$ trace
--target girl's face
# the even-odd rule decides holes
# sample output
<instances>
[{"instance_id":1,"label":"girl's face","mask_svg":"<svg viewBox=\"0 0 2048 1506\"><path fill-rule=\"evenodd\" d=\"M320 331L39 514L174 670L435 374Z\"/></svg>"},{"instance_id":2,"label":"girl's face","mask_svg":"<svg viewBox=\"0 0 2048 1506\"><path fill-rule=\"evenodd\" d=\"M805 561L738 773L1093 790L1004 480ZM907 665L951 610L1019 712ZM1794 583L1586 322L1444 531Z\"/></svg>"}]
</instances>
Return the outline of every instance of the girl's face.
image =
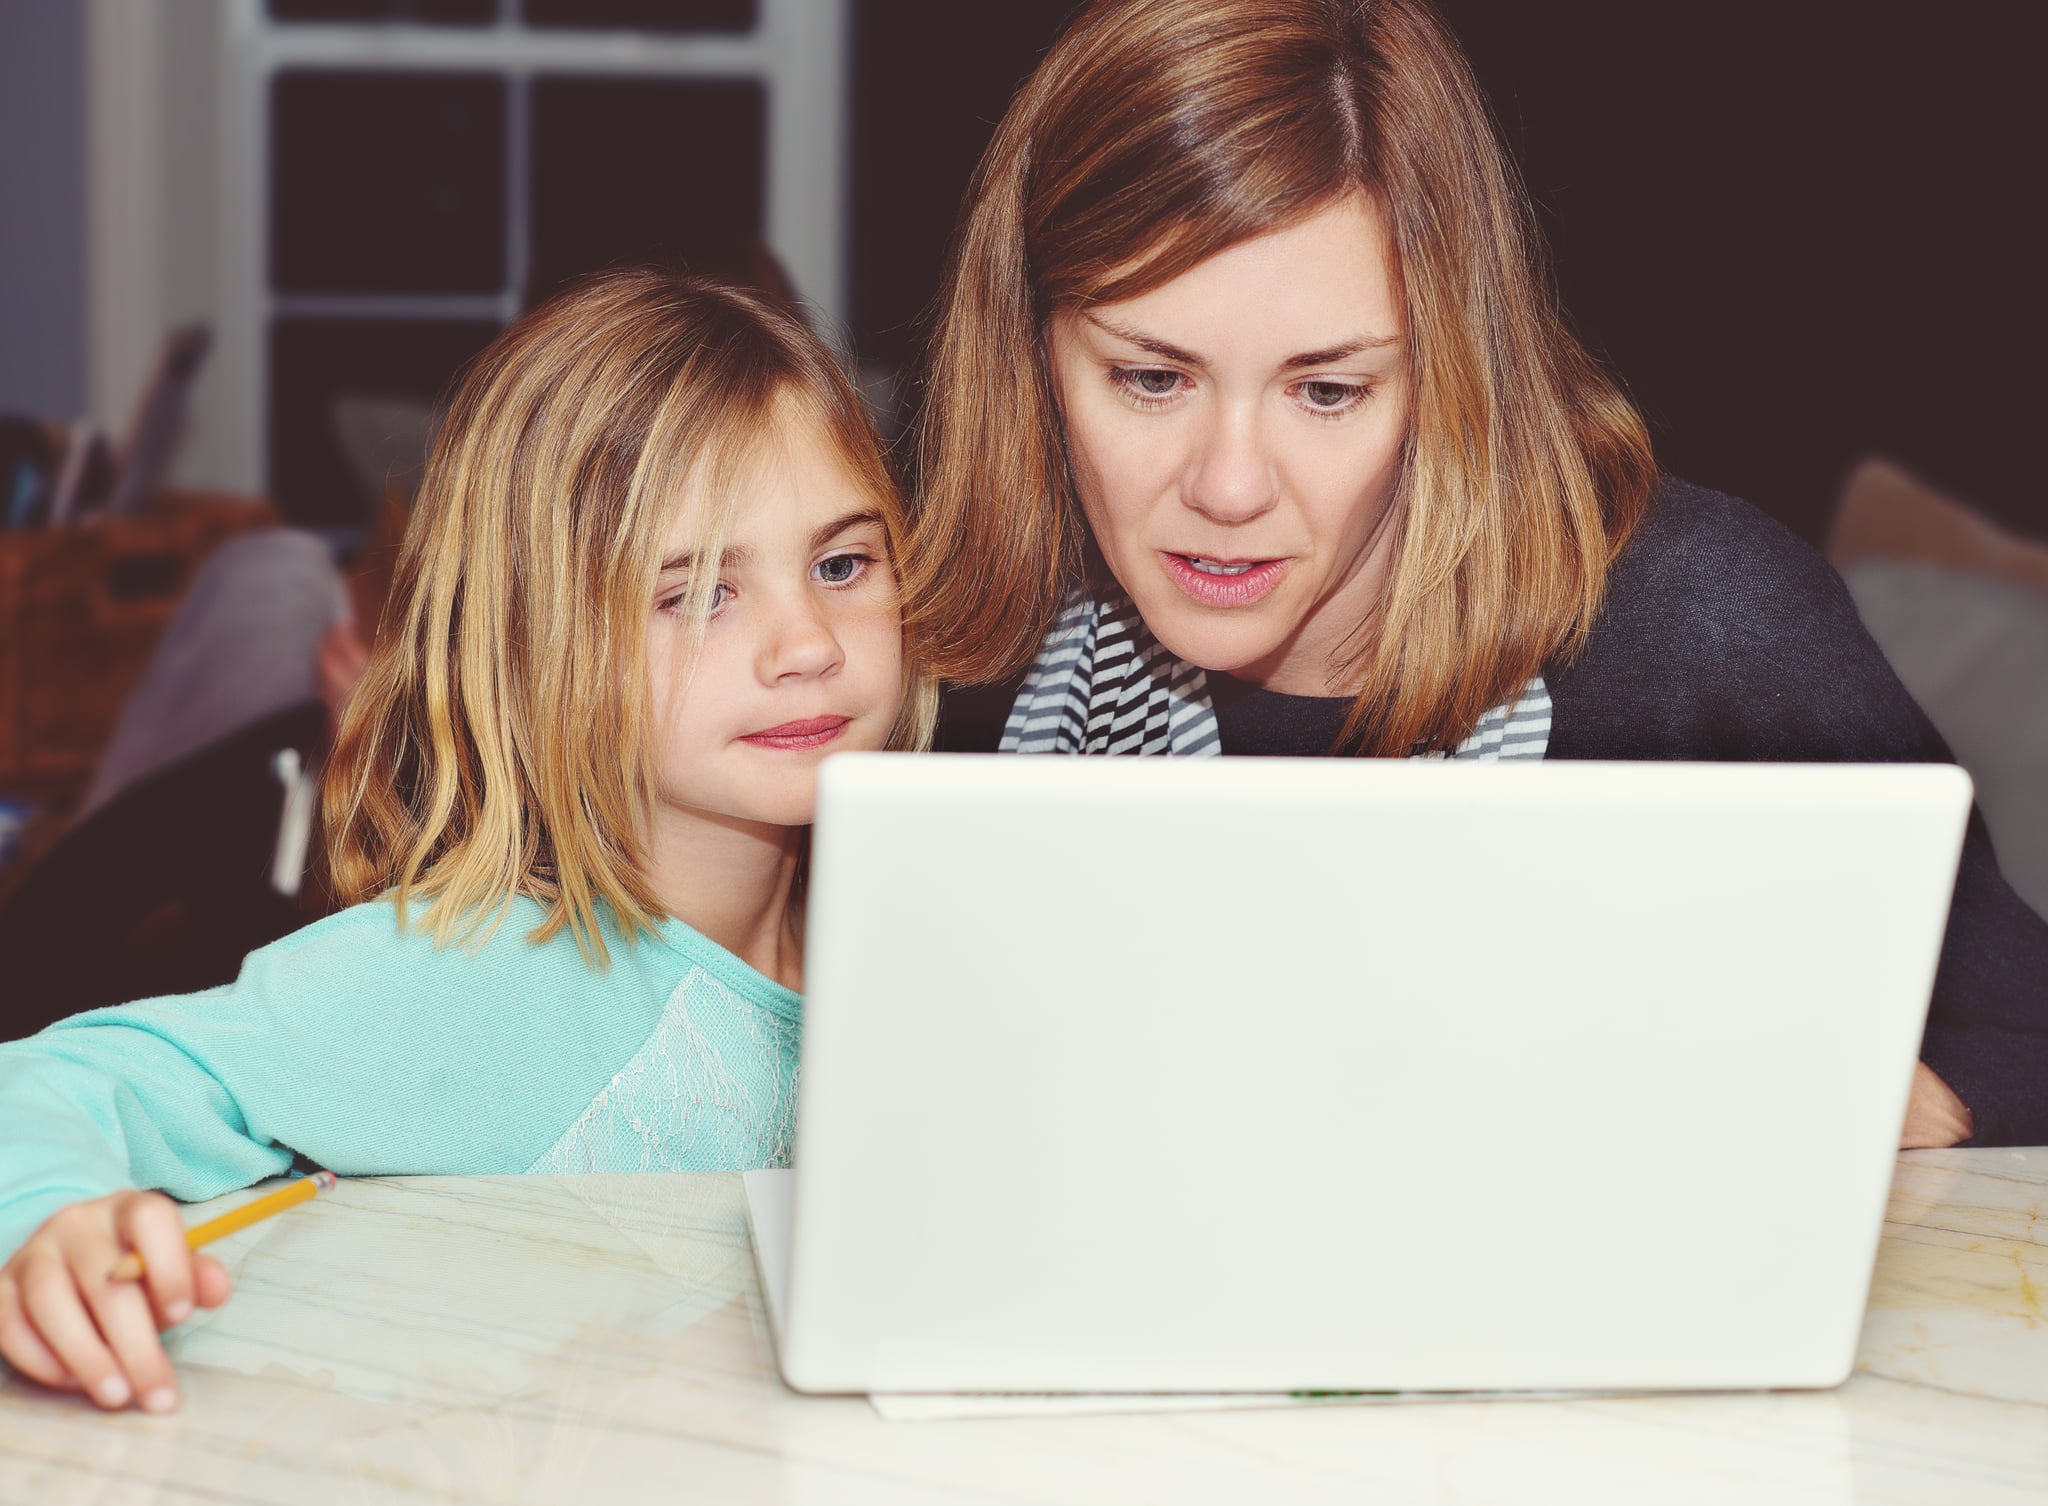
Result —
<instances>
[{"instance_id":1,"label":"girl's face","mask_svg":"<svg viewBox=\"0 0 2048 1506\"><path fill-rule=\"evenodd\" d=\"M784 406L776 415L777 436L742 478L722 559L697 557L699 501L687 497L676 511L651 607L648 647L651 703L659 746L658 809L720 820L798 827L814 819L816 767L830 752L882 749L895 723L903 691L902 637L883 517L819 424ZM716 572L716 592L697 652L684 610L694 573Z\"/></svg>"},{"instance_id":2,"label":"girl's face","mask_svg":"<svg viewBox=\"0 0 2048 1506\"><path fill-rule=\"evenodd\" d=\"M1298 224L1225 250L1144 296L1055 316L1049 328L1049 358L1080 501L1104 559L1161 643L1183 660L1291 694L1337 694L1332 662L1354 648L1383 588L1394 529L1387 526L1407 426L1408 394L1402 310L1380 214L1361 196L1344 200Z\"/></svg>"}]
</instances>

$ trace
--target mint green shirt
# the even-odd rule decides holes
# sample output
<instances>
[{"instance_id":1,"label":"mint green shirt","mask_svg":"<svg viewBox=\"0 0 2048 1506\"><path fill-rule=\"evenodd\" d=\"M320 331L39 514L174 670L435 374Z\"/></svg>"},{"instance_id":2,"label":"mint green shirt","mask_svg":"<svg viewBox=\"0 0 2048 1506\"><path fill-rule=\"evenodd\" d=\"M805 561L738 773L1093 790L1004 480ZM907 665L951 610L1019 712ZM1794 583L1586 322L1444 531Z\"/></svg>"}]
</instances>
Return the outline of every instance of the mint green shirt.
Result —
<instances>
[{"instance_id":1,"label":"mint green shirt","mask_svg":"<svg viewBox=\"0 0 2048 1506\"><path fill-rule=\"evenodd\" d=\"M787 1164L793 1132L800 998L676 920L634 943L608 932L609 968L591 969L566 929L540 944L526 939L544 914L536 902L516 898L488 942L440 947L418 930L401 931L388 901L352 907L250 954L232 985L84 1013L0 1049L0 1260L62 1205L129 1187L157 1188L186 1201L205 1199L288 1171L296 1153L341 1175L735 1170Z\"/></svg>"}]
</instances>

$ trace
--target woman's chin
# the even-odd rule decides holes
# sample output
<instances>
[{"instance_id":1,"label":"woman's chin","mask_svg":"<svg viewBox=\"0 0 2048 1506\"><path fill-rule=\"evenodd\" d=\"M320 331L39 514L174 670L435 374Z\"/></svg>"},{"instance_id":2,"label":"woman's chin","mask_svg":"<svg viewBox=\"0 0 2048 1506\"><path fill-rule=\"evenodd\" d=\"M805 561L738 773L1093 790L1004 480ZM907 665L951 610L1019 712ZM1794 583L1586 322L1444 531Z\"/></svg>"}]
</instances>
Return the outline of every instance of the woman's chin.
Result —
<instances>
[{"instance_id":1,"label":"woman's chin","mask_svg":"<svg viewBox=\"0 0 2048 1506\"><path fill-rule=\"evenodd\" d=\"M1251 621L1216 621L1216 614L1169 610L1156 616L1142 603L1138 604L1148 627L1169 653L1210 673L1227 674L1257 682L1262 678L1262 670L1280 656L1283 636L1266 623Z\"/></svg>"}]
</instances>

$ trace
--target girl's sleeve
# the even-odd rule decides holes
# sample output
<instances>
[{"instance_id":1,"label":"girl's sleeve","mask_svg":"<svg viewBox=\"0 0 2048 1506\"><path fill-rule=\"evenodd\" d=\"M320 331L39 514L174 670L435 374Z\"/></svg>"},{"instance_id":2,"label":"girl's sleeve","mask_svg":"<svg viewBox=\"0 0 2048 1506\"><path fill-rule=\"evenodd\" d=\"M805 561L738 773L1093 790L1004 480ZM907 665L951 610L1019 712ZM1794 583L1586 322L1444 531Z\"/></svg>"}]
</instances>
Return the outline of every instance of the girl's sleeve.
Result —
<instances>
[{"instance_id":1,"label":"girl's sleeve","mask_svg":"<svg viewBox=\"0 0 2048 1506\"><path fill-rule=\"evenodd\" d=\"M208 1059L218 1044L206 1026L238 1012L261 1012L262 1001L240 982L203 994L158 1000L80 1015L28 1039L0 1046L0 1259L10 1254L46 1219L64 1205L132 1186L160 1188L188 1201L209 1197L289 1170L292 1152L251 1131L239 1105Z\"/></svg>"},{"instance_id":2,"label":"girl's sleeve","mask_svg":"<svg viewBox=\"0 0 2048 1506\"><path fill-rule=\"evenodd\" d=\"M593 974L566 933L540 945L525 939L535 915L509 915L488 942L440 946L416 931L400 931L389 905L371 904L340 913L249 955L235 983L202 993L143 1001L75 1016L25 1040L0 1045L0 1260L62 1205L129 1187L157 1188L186 1201L208 1198L287 1171L299 1155L340 1175L509 1173L527 1170L643 1040L662 996L637 978L635 956L623 956L608 975Z\"/></svg>"}]
</instances>

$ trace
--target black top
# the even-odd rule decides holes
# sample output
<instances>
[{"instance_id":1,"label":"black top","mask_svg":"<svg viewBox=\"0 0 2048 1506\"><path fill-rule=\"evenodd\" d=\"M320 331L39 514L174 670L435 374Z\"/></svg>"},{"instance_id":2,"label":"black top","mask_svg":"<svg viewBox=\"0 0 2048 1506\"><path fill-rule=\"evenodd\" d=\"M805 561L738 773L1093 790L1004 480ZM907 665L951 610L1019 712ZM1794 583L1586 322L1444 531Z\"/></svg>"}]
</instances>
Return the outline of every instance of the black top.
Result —
<instances>
[{"instance_id":1,"label":"black top","mask_svg":"<svg viewBox=\"0 0 2048 1506\"><path fill-rule=\"evenodd\" d=\"M1546 756L1555 759L1870 762L1953 762L1953 756L1863 627L1846 589L1829 565L1791 533L1738 499L1667 479L1638 532L1611 572L1605 605L1582 653L1570 663L1545 667L1554 715ZM1921 1055L1972 1110L1976 1145L2048 1144L2048 927L2001 877L1981 814L1972 811ZM1347 701L1289 696L1220 681L1216 705L1223 750L1230 754L1321 754L1329 752L1349 706ZM994 751L1022 676L1006 685L947 694L936 744L943 751Z\"/></svg>"}]
</instances>

